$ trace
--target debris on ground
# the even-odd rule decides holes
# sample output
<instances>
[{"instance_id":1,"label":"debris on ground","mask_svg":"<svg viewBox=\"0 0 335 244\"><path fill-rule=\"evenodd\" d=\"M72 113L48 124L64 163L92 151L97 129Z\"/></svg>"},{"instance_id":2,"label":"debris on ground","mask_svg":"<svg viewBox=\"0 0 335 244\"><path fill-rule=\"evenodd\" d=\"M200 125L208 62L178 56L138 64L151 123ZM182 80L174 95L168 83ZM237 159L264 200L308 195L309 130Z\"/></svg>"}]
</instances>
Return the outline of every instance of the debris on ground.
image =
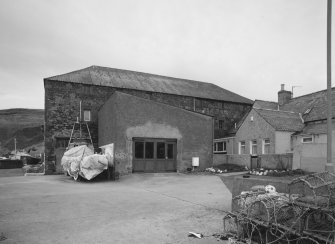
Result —
<instances>
[{"instance_id":1,"label":"debris on ground","mask_svg":"<svg viewBox=\"0 0 335 244\"><path fill-rule=\"evenodd\" d=\"M201 239L203 236L203 234L201 234L193 232L189 232L188 236L191 237L193 237Z\"/></svg>"},{"instance_id":2,"label":"debris on ground","mask_svg":"<svg viewBox=\"0 0 335 244\"><path fill-rule=\"evenodd\" d=\"M284 176L291 176L304 175L305 173L303 170L299 169L292 170L290 169L274 169L256 168L258 169L253 169L249 171L249 175L269 176L281 177Z\"/></svg>"},{"instance_id":3,"label":"debris on ground","mask_svg":"<svg viewBox=\"0 0 335 244\"><path fill-rule=\"evenodd\" d=\"M221 174L233 172L242 172L250 170L245 166L238 165L232 164L220 164L222 165L218 165L208 168L204 169L206 170L201 170L194 168L188 168L186 169L186 173L199 174Z\"/></svg>"},{"instance_id":4,"label":"debris on ground","mask_svg":"<svg viewBox=\"0 0 335 244\"><path fill-rule=\"evenodd\" d=\"M0 237L0 241L3 241L7 239L3 233L1 233Z\"/></svg>"}]
</instances>

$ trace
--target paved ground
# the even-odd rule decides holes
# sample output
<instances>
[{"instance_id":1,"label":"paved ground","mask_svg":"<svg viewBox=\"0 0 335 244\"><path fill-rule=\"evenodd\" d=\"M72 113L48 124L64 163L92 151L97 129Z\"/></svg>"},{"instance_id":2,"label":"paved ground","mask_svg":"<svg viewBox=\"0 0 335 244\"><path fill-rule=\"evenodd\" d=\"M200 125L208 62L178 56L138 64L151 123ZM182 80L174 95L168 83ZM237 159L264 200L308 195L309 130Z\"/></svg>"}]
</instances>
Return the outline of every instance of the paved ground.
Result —
<instances>
[{"instance_id":1,"label":"paved ground","mask_svg":"<svg viewBox=\"0 0 335 244\"><path fill-rule=\"evenodd\" d=\"M0 230L7 239L0 244L17 243L135 243L222 243L211 237L199 240L187 237L189 230L209 236L222 231L222 218L224 214L223 210L230 210L231 194L218 176L173 174L135 174L122 177L118 182L75 182L63 175L54 176L6 177L0 177Z\"/></svg>"}]
</instances>

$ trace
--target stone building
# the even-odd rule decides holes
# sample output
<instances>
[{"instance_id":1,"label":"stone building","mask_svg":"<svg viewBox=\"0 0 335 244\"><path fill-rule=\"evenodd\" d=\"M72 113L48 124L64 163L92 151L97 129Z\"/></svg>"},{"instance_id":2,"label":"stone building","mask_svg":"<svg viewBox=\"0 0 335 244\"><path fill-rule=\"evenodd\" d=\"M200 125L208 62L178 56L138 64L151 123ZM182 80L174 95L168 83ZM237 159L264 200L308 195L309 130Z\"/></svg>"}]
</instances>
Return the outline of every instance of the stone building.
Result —
<instances>
[{"instance_id":1,"label":"stone building","mask_svg":"<svg viewBox=\"0 0 335 244\"><path fill-rule=\"evenodd\" d=\"M292 92L284 89L284 84L278 94L278 102L273 102L256 100L250 112L237 124L236 129L232 130L229 137L214 140L216 144L222 143L221 149L227 149L216 153L223 153L234 156L230 158L230 164L234 161L244 161L240 158L244 158L245 165L249 166L253 157L264 158L272 158L266 155L290 155L292 168L300 168L307 171L314 172L321 172L325 170L326 159L327 125L327 107L326 90L316 92L297 97L292 98ZM333 87L332 92L333 114L335 114L335 90ZM213 160L222 162L227 156L216 155ZM335 121L333 120L332 140L335 141ZM263 162L262 167L269 167L270 162ZM335 148L333 143L333 160L335 160Z\"/></svg>"},{"instance_id":2,"label":"stone building","mask_svg":"<svg viewBox=\"0 0 335 244\"><path fill-rule=\"evenodd\" d=\"M95 66L44 79L45 97L45 137L46 173L61 172L60 161L68 142L73 124L81 114L83 119L88 123L95 148L108 143L115 142L115 152L121 173L136 171L133 164L135 159L135 146L148 141L148 145L154 145L154 153L158 153L158 147L162 145L159 140L165 143L165 153L168 153L169 148L175 147L173 171L181 171L188 167L192 157L200 155L200 166L204 167L211 164L213 138L223 138L234 125L238 121L251 109L252 101L213 84L131 71ZM127 130L131 127L140 127L144 125L150 126L137 135L127 136ZM167 131L155 130L155 128L179 128L180 135L167 136ZM121 111L125 112L124 120L116 120ZM117 136L113 137L115 131L120 132ZM197 141L203 142L197 146ZM179 118L178 122L172 118ZM181 136L187 140L180 140ZM113 123L107 124L110 119ZM206 154L204 150L211 152ZM81 112L79 105L81 101ZM205 130L207 137L203 134ZM203 137L202 141L199 135ZM131 120L127 119L127 115Z\"/></svg>"}]
</instances>

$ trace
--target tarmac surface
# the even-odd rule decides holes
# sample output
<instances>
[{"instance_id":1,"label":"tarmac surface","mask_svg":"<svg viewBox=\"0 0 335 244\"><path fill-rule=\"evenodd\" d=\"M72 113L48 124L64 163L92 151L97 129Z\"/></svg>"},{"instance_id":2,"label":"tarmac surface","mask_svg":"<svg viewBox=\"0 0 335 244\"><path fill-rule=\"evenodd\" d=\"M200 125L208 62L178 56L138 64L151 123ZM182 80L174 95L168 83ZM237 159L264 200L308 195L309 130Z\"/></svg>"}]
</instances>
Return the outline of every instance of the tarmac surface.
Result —
<instances>
[{"instance_id":1,"label":"tarmac surface","mask_svg":"<svg viewBox=\"0 0 335 244\"><path fill-rule=\"evenodd\" d=\"M0 177L0 244L19 243L140 243L146 244L169 243L228 243L212 237L216 233L222 233L223 226L222 219L225 214L223 210L230 210L231 194L219 177L210 175L190 175L173 173L165 174L134 174L121 177L119 181L81 182L75 182L70 177L62 175L44 176L24 176ZM205 238L199 240L187 236L190 231L203 234Z\"/></svg>"}]
</instances>

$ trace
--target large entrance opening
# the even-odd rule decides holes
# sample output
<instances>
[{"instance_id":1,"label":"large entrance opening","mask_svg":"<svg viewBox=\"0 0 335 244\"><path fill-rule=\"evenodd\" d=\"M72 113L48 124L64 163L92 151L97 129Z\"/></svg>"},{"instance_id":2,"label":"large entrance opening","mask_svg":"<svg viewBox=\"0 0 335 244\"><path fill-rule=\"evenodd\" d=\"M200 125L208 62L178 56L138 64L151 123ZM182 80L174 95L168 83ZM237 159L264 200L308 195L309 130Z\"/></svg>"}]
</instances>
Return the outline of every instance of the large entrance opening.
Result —
<instances>
[{"instance_id":1,"label":"large entrance opening","mask_svg":"<svg viewBox=\"0 0 335 244\"><path fill-rule=\"evenodd\" d=\"M176 168L177 144L177 140L175 139L137 138L133 138L133 172L144 172L148 173L161 172L176 172Z\"/></svg>"}]
</instances>

